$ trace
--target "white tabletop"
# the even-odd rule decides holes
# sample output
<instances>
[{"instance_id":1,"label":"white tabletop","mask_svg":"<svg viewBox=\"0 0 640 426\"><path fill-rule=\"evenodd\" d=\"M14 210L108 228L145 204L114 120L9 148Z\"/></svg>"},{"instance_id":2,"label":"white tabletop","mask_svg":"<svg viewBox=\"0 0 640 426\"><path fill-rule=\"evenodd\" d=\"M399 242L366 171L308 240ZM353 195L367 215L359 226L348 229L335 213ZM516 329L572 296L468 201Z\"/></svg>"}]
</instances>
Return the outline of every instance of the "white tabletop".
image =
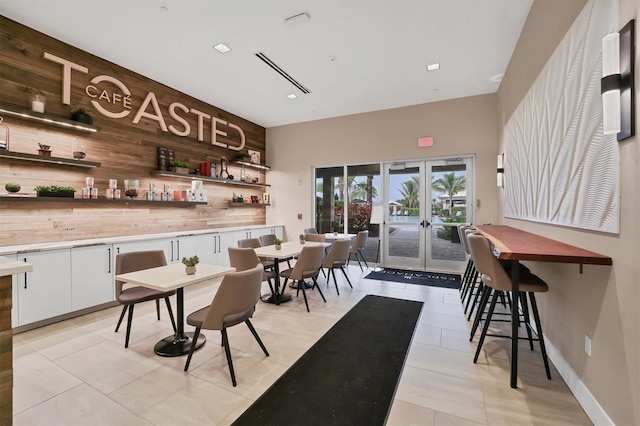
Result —
<instances>
[{"instance_id":1,"label":"white tabletop","mask_svg":"<svg viewBox=\"0 0 640 426\"><path fill-rule=\"evenodd\" d=\"M32 265L28 263L5 257L0 257L0 276L6 276L26 272L31 272L33 269Z\"/></svg>"},{"instance_id":2,"label":"white tabletop","mask_svg":"<svg viewBox=\"0 0 640 426\"><path fill-rule=\"evenodd\" d=\"M116 274L115 279L121 281L163 291L167 291L180 288L200 282L221 277L236 270L232 267L204 264L200 263L196 266L196 273L188 276L185 271L185 265L179 263L117 275Z\"/></svg>"},{"instance_id":3,"label":"white tabletop","mask_svg":"<svg viewBox=\"0 0 640 426\"><path fill-rule=\"evenodd\" d=\"M357 236L357 234L348 234L340 233L336 234L332 233L325 233L324 235L326 240L350 239L351 239Z\"/></svg>"},{"instance_id":4,"label":"white tabletop","mask_svg":"<svg viewBox=\"0 0 640 426\"><path fill-rule=\"evenodd\" d=\"M315 246L319 245L326 247L330 245L329 243L313 242L309 241L302 244L298 241L289 241L281 244L281 250L276 250L274 245L264 246L256 248L255 249L256 254L260 257L265 257L279 259L289 258L300 254L304 246Z\"/></svg>"}]
</instances>

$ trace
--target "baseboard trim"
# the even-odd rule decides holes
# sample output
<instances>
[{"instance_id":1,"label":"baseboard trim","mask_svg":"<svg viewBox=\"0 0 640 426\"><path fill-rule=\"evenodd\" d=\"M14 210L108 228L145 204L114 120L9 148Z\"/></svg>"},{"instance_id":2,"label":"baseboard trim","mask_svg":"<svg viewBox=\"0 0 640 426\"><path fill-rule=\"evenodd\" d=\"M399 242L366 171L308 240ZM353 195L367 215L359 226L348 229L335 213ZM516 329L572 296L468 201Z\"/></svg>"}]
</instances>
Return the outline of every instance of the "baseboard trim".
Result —
<instances>
[{"instance_id":1,"label":"baseboard trim","mask_svg":"<svg viewBox=\"0 0 640 426\"><path fill-rule=\"evenodd\" d=\"M544 336L547 354L575 397L586 413L594 425L614 425L614 423L596 399L561 354L549 340Z\"/></svg>"}]
</instances>

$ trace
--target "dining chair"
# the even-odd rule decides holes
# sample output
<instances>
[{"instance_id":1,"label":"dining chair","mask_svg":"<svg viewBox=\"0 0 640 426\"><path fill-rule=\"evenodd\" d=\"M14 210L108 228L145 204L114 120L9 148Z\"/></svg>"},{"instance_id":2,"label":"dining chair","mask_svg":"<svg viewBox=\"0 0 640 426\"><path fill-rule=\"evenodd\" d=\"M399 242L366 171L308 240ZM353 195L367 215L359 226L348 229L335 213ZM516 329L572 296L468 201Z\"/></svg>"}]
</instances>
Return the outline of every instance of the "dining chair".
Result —
<instances>
[{"instance_id":1,"label":"dining chair","mask_svg":"<svg viewBox=\"0 0 640 426\"><path fill-rule=\"evenodd\" d=\"M493 294L487 316L484 322L482 332L474 358L474 364L477 361L486 336L510 338L511 336L496 334L489 334L488 330L500 292L509 292L511 288L511 278L497 258L493 255L489 241L483 234L470 234L467 238L476 268L481 275L481 279L485 285L491 289ZM540 347L547 377L551 379L550 371L539 314L535 297L535 292L548 292L548 285L536 275L531 273L520 276L519 283L520 294L513 297L520 297L525 325L531 350L534 350L533 341L538 340ZM526 297L528 294L537 332L537 338L533 339L528 306ZM480 315L490 296L487 292L478 311ZM512 327L518 327L520 324L511 324Z\"/></svg>"},{"instance_id":2,"label":"dining chair","mask_svg":"<svg viewBox=\"0 0 640 426\"><path fill-rule=\"evenodd\" d=\"M240 239L237 243L239 248L252 248L254 249L266 245L261 242L261 239L257 238L249 238L245 239ZM265 270L273 269L274 265L274 260L267 258L260 258L260 262L264 265Z\"/></svg>"},{"instance_id":3,"label":"dining chair","mask_svg":"<svg viewBox=\"0 0 640 426\"><path fill-rule=\"evenodd\" d=\"M230 273L225 275L210 305L202 308L188 315L186 320L187 324L194 326L195 330L191 345L185 365L184 372L188 370L199 335L202 329L221 331L222 340L233 386L237 385L228 338L227 329L238 324L245 323L258 343L267 358L270 355L257 333L250 320L255 312L255 307L260 297L261 284L264 271L262 265L256 264L253 268L242 271Z\"/></svg>"},{"instance_id":4,"label":"dining chair","mask_svg":"<svg viewBox=\"0 0 640 426\"><path fill-rule=\"evenodd\" d=\"M334 241L329 250L322 263L322 268L327 268L327 285L329 284L332 275L338 296L340 294L339 291L335 274L335 269L340 269L352 289L353 287L345 270L344 271L344 266L346 266L349 253L350 239L340 239Z\"/></svg>"},{"instance_id":5,"label":"dining chair","mask_svg":"<svg viewBox=\"0 0 640 426\"><path fill-rule=\"evenodd\" d=\"M310 233L306 233L304 234L306 242L307 241L318 242L324 242L327 240L326 239L324 234Z\"/></svg>"},{"instance_id":6,"label":"dining chair","mask_svg":"<svg viewBox=\"0 0 640 426\"><path fill-rule=\"evenodd\" d=\"M259 241L262 246L267 246L275 244L275 239L277 239L277 235L273 234L269 233L271 234L267 234L259 236ZM290 263L293 258L289 257L291 258L281 259L285 261L286 261L289 268L291 268L291 264Z\"/></svg>"},{"instance_id":7,"label":"dining chair","mask_svg":"<svg viewBox=\"0 0 640 426\"><path fill-rule=\"evenodd\" d=\"M351 246L347 262L348 265L350 263L351 255L355 255L362 272L363 270L360 260L361 258L364 263L368 269L368 265L363 254L368 239L369 231L365 230L359 231Z\"/></svg>"},{"instance_id":8,"label":"dining chair","mask_svg":"<svg viewBox=\"0 0 640 426\"><path fill-rule=\"evenodd\" d=\"M309 228L305 228L304 231L305 234L316 234L318 233L316 228L315 227L311 227Z\"/></svg>"},{"instance_id":9,"label":"dining chair","mask_svg":"<svg viewBox=\"0 0 640 426\"><path fill-rule=\"evenodd\" d=\"M326 300L318 285L317 278L323 261L324 247L321 245L314 245L312 246L304 246L293 268L281 272L281 276L285 278L285 290L287 280L290 279L297 283L297 296L302 288L302 290L307 312L310 312L307 298L304 280L310 278L314 281L311 289L316 288L326 304Z\"/></svg>"},{"instance_id":10,"label":"dining chair","mask_svg":"<svg viewBox=\"0 0 640 426\"><path fill-rule=\"evenodd\" d=\"M251 269L257 264L262 263L253 248L244 248L228 247L230 266L235 268L237 272ZM275 278L275 273L271 270L264 270L263 274L262 281L267 281L271 290L271 293L274 294L274 289L271 280Z\"/></svg>"},{"instance_id":11,"label":"dining chair","mask_svg":"<svg viewBox=\"0 0 640 426\"><path fill-rule=\"evenodd\" d=\"M128 348L129 341L134 309L135 304L141 303L147 301L155 300L156 304L157 319L160 320L159 300L164 298L167 308L174 332L176 331L176 326L170 302L169 297L175 294L176 290L166 291L160 291L141 286L136 286L124 288L125 282L117 280L115 280L115 290L116 300L123 305L123 308L114 332L118 332L119 328L128 309L128 315L125 342L125 348ZM123 274L166 265L166 259L163 250L152 250L148 251L140 251L117 254L115 271L116 275Z\"/></svg>"}]
</instances>

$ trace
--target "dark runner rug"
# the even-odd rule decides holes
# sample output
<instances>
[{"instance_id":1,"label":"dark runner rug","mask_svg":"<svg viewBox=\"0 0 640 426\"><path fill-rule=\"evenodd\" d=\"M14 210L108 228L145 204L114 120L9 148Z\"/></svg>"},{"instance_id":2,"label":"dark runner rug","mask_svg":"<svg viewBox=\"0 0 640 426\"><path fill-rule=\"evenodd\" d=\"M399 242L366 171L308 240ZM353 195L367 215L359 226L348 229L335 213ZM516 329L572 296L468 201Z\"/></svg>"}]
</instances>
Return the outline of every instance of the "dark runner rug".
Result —
<instances>
[{"instance_id":1,"label":"dark runner rug","mask_svg":"<svg viewBox=\"0 0 640 426\"><path fill-rule=\"evenodd\" d=\"M424 271L415 271L386 268L381 271L375 271L368 274L364 279L370 279L405 283L410 284L431 286L448 288L459 289L461 285L461 276L454 274L448 274Z\"/></svg>"},{"instance_id":2,"label":"dark runner rug","mask_svg":"<svg viewBox=\"0 0 640 426\"><path fill-rule=\"evenodd\" d=\"M232 424L238 426L249 425L384 425L392 402L405 359L423 303L419 302L371 295L367 295L347 313L297 361L256 401Z\"/></svg>"}]
</instances>

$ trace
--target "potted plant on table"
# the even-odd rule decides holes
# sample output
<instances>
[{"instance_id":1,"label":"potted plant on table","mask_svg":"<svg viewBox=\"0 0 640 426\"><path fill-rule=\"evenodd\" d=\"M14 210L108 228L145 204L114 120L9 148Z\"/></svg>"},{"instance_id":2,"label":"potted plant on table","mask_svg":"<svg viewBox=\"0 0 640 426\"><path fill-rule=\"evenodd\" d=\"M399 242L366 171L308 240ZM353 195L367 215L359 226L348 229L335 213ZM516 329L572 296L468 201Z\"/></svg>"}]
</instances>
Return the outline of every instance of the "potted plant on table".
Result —
<instances>
[{"instance_id":1,"label":"potted plant on table","mask_svg":"<svg viewBox=\"0 0 640 426\"><path fill-rule=\"evenodd\" d=\"M34 188L36 191L38 197L67 197L72 198L74 197L75 189L69 186L49 185L39 185Z\"/></svg>"},{"instance_id":2,"label":"potted plant on table","mask_svg":"<svg viewBox=\"0 0 640 426\"><path fill-rule=\"evenodd\" d=\"M277 238L275 239L274 240L275 249L277 250L280 250L281 248L282 240Z\"/></svg>"},{"instance_id":3,"label":"potted plant on table","mask_svg":"<svg viewBox=\"0 0 640 426\"><path fill-rule=\"evenodd\" d=\"M171 170L176 173L181 174L188 174L189 172L190 163L188 161L184 160L171 160L170 163Z\"/></svg>"},{"instance_id":4,"label":"potted plant on table","mask_svg":"<svg viewBox=\"0 0 640 426\"><path fill-rule=\"evenodd\" d=\"M185 271L187 275L191 275L195 273L196 271L196 266L199 262L199 259L197 255L190 257L189 258L185 257L182 258L182 262L186 267L185 266Z\"/></svg>"},{"instance_id":5,"label":"potted plant on table","mask_svg":"<svg viewBox=\"0 0 640 426\"><path fill-rule=\"evenodd\" d=\"M300 234L299 236L299 240L300 244L304 244L305 242L305 236L304 234Z\"/></svg>"}]
</instances>

